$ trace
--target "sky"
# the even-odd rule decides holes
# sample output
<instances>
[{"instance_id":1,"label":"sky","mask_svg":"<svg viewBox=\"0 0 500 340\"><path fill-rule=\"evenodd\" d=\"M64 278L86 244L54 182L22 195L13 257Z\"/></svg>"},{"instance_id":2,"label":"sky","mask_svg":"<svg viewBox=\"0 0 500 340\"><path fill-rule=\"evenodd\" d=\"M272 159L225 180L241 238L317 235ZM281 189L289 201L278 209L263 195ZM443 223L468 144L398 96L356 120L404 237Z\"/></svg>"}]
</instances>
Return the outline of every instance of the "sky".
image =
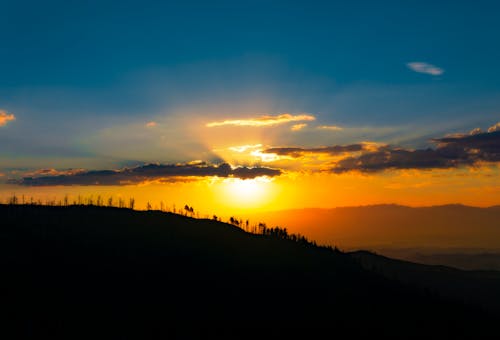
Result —
<instances>
[{"instance_id":1,"label":"sky","mask_svg":"<svg viewBox=\"0 0 500 340\"><path fill-rule=\"evenodd\" d=\"M500 204L499 170L500 154L500 44L499 3L495 1L347 1L210 1L139 1L0 1L0 200L15 194L51 199L67 195L136 197L141 208L149 201L170 206L189 204L204 212L270 210L303 207L324 207L392 203L416 206L455 203L483 206Z\"/></svg>"}]
</instances>

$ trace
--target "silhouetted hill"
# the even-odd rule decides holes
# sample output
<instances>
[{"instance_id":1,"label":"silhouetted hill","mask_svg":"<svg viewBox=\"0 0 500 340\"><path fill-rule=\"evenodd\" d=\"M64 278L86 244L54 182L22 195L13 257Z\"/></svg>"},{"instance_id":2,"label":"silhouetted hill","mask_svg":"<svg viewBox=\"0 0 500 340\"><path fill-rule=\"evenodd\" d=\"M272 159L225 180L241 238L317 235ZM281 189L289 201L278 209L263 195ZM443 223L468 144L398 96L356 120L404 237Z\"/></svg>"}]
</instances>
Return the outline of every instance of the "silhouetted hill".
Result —
<instances>
[{"instance_id":1,"label":"silhouetted hill","mask_svg":"<svg viewBox=\"0 0 500 340\"><path fill-rule=\"evenodd\" d=\"M356 251L349 254L354 258L366 269L398 281L431 290L443 296L466 302L478 303L495 314L500 316L500 271L466 271L439 265L427 265L394 259L379 255L366 251Z\"/></svg>"},{"instance_id":2,"label":"silhouetted hill","mask_svg":"<svg viewBox=\"0 0 500 340\"><path fill-rule=\"evenodd\" d=\"M322 244L336 245L342 249L369 249L388 256L414 261L422 259L422 255L427 255L426 260L433 264L462 265L467 269L492 269L500 267L500 257L489 256L489 262L485 262L482 258L477 258L479 262L474 262L474 256L466 260L465 255L491 254L500 253L500 206L485 208L473 207L457 204L416 208L389 204L356 207L341 207L330 209L296 209L255 214L249 219L266 221L270 226L279 225L294 233L300 233ZM444 254L462 255L462 261L456 261L457 257L450 258L449 262L435 262L434 259L449 260L445 257L439 256Z\"/></svg>"},{"instance_id":3,"label":"silhouetted hill","mask_svg":"<svg viewBox=\"0 0 500 340\"><path fill-rule=\"evenodd\" d=\"M336 336L419 339L426 338L493 338L493 316L473 305L442 298L429 291L412 287L365 269L350 255L328 249L268 236L249 234L231 225L209 220L198 220L178 215L153 211L141 212L124 209L75 206L66 207L12 206L1 205L0 252L2 274L2 307L6 313L2 332L9 330L15 335L6 338L131 338L268 338Z\"/></svg>"}]
</instances>

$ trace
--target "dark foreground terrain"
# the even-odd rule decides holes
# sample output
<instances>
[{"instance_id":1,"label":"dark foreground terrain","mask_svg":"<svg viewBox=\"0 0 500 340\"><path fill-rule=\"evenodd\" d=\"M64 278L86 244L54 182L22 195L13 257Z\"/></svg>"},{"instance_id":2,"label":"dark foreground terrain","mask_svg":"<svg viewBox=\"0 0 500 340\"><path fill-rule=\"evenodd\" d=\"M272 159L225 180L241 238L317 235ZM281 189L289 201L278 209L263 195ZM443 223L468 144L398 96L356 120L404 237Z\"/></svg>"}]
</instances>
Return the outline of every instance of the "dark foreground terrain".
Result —
<instances>
[{"instance_id":1,"label":"dark foreground terrain","mask_svg":"<svg viewBox=\"0 0 500 340\"><path fill-rule=\"evenodd\" d=\"M366 254L354 255L276 237L250 234L224 223L153 211L141 212L125 209L75 206L65 207L15 206L0 205L2 220L0 231L1 298L4 315L0 332L9 333L5 338L58 338L65 339L86 338L130 339L159 338L297 338L378 338L421 339L498 338L497 317L488 307L443 295L437 290L401 280L378 269L383 265Z\"/></svg>"}]
</instances>

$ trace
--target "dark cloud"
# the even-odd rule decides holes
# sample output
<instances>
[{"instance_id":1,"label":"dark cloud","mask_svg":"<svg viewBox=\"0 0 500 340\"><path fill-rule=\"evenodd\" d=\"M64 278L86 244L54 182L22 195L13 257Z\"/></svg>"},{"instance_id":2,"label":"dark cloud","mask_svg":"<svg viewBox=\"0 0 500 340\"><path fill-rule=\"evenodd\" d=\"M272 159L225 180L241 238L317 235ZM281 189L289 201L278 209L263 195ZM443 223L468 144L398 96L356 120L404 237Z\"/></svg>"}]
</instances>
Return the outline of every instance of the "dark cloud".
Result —
<instances>
[{"instance_id":1,"label":"dark cloud","mask_svg":"<svg viewBox=\"0 0 500 340\"><path fill-rule=\"evenodd\" d=\"M9 180L10 183L18 184L28 186L45 186L68 185L120 185L135 184L153 180L163 182L167 182L183 180L187 177L205 177L209 176L226 177L234 177L244 179L249 179L261 176L267 176L272 177L281 175L281 170L262 167L245 167L231 168L230 164L224 163L218 165L214 165L203 162L195 163L164 165L160 164L148 164L132 168L127 168L119 170L105 170L83 171L67 174L67 173L55 175L25 177L18 180Z\"/></svg>"},{"instance_id":2,"label":"dark cloud","mask_svg":"<svg viewBox=\"0 0 500 340\"><path fill-rule=\"evenodd\" d=\"M365 144L352 144L350 145L338 145L325 147L313 148L287 147L270 148L263 151L263 153L273 153L278 155L295 157L296 158L306 153L323 153L335 155L344 153L349 152L354 152L361 151L367 148Z\"/></svg>"},{"instance_id":3,"label":"dark cloud","mask_svg":"<svg viewBox=\"0 0 500 340\"><path fill-rule=\"evenodd\" d=\"M475 156L479 159L487 161L500 161L500 131L496 130L490 132L480 133L476 133L469 135L458 136L439 138L433 139L434 142L438 144L441 148L449 148L453 147L469 151L471 157Z\"/></svg>"},{"instance_id":4,"label":"dark cloud","mask_svg":"<svg viewBox=\"0 0 500 340\"><path fill-rule=\"evenodd\" d=\"M269 148L262 152L266 153L272 153L283 156L289 156L297 158L310 154L346 155L346 157L334 163L332 171L339 173L351 171L374 172L389 169L418 169L453 168L472 165L482 162L500 162L500 122L491 127L485 132L478 128L473 130L468 134L464 134L435 138L430 140L437 145L433 148L412 150L393 146L362 143L347 145L338 145L316 148L286 147Z\"/></svg>"},{"instance_id":5,"label":"dark cloud","mask_svg":"<svg viewBox=\"0 0 500 340\"><path fill-rule=\"evenodd\" d=\"M500 131L486 132L480 132L474 131L474 134L452 136L432 139L433 142L438 144L436 148L410 150L388 146L382 147L375 151L364 153L359 156L348 157L339 161L334 167L333 171L339 173L355 170L366 172L377 171L381 171L387 169L421 169L444 168L455 168L460 166L473 165L480 162L500 162Z\"/></svg>"},{"instance_id":6,"label":"dark cloud","mask_svg":"<svg viewBox=\"0 0 500 340\"><path fill-rule=\"evenodd\" d=\"M387 169L418 169L447 168L456 167L460 165L471 165L473 162L463 150L446 148L438 149L404 150L406 149L393 149L390 147L386 147L377 151L365 153L357 157L350 157L340 160L332 170L338 173L354 170L366 172L379 171Z\"/></svg>"}]
</instances>

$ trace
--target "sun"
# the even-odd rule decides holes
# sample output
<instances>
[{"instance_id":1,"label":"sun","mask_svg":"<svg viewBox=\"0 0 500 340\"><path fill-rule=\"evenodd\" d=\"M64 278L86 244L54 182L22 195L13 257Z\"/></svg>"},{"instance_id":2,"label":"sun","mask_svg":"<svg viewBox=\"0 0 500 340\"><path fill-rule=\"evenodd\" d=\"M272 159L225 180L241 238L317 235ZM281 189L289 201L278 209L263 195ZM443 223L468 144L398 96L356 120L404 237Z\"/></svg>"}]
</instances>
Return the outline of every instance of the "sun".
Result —
<instances>
[{"instance_id":1,"label":"sun","mask_svg":"<svg viewBox=\"0 0 500 340\"><path fill-rule=\"evenodd\" d=\"M255 208L264 205L269 202L272 190L272 184L270 179L263 177L257 177L259 178L249 179L229 178L224 180L223 185L224 198L227 204L233 206L240 208Z\"/></svg>"}]
</instances>

